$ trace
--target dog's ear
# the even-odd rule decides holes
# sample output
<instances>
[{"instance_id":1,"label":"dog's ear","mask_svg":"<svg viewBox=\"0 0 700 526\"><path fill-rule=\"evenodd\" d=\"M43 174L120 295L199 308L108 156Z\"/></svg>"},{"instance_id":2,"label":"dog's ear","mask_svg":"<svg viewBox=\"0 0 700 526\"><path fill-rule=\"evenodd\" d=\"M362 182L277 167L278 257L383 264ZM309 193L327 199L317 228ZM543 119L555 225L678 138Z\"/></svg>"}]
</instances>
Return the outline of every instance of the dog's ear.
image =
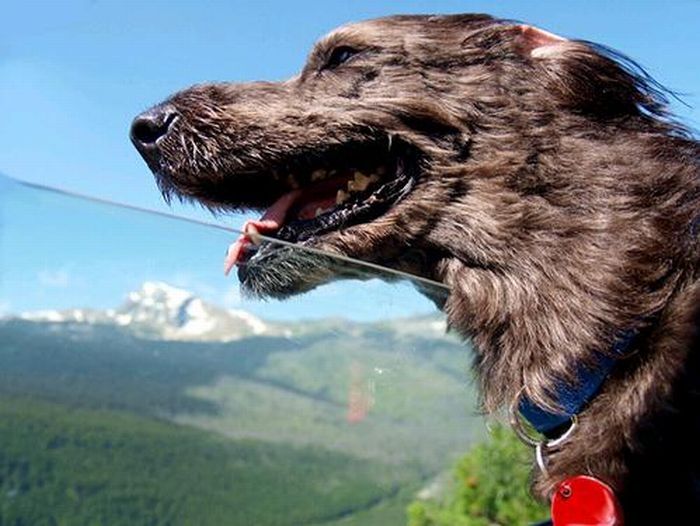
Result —
<instances>
[{"instance_id":1,"label":"dog's ear","mask_svg":"<svg viewBox=\"0 0 700 526\"><path fill-rule=\"evenodd\" d=\"M635 66L627 59L588 42L568 39L529 25L515 25L510 28L516 52L531 61L533 66L532 73L540 76L540 83L550 95L557 98L563 107L574 109L577 113L594 114L600 117L611 117L623 115L639 115L642 111L657 112L661 106L655 99L653 84L650 89L643 73L635 73ZM632 68L624 66L631 63Z\"/></svg>"},{"instance_id":2,"label":"dog's ear","mask_svg":"<svg viewBox=\"0 0 700 526\"><path fill-rule=\"evenodd\" d=\"M561 54L566 48L569 41L565 38L541 29L528 25L519 25L514 28L515 31L516 45L521 53L535 59L555 57Z\"/></svg>"}]
</instances>

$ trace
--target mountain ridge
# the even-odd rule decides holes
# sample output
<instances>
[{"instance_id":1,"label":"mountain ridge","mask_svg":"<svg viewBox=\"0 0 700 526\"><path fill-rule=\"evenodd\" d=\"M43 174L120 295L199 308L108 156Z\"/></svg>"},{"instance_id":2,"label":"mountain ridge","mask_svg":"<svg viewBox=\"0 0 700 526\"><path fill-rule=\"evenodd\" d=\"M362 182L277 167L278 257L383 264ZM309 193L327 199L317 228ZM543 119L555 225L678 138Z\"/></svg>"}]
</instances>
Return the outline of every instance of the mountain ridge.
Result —
<instances>
[{"instance_id":1,"label":"mountain ridge","mask_svg":"<svg viewBox=\"0 0 700 526\"><path fill-rule=\"evenodd\" d=\"M146 281L138 289L128 293L123 303L115 309L77 309L27 311L15 316L5 316L33 322L72 325L76 326L109 325L125 328L137 336L151 340L228 342L240 340L253 336L294 337L320 330L349 330L353 327L375 327L406 335L445 336L447 329L445 322L438 314L432 314L372 322L356 322L340 318L283 322L264 320L249 312L241 309L227 309L206 301L189 291L161 281Z\"/></svg>"}]
</instances>

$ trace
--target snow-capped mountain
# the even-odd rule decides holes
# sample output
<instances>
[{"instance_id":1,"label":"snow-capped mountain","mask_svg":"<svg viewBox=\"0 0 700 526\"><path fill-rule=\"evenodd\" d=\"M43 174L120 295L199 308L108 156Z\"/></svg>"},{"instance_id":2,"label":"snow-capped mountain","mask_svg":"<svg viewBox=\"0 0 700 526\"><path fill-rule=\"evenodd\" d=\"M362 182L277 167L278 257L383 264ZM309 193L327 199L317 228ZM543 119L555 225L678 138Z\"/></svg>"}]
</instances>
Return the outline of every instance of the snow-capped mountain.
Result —
<instances>
[{"instance_id":1,"label":"snow-capped mountain","mask_svg":"<svg viewBox=\"0 0 700 526\"><path fill-rule=\"evenodd\" d=\"M444 319L438 315L426 315L364 323L341 319L299 320L295 322L266 322L246 311L227 309L208 303L191 292L160 282L145 282L139 289L129 293L120 308L104 310L88 309L47 310L27 312L17 316L23 320L53 324L57 330L62 326L83 332L99 325L117 326L140 337L157 340L202 341L220 342L231 341L258 335L290 337L301 337L305 335L331 332L357 335L367 330L389 331L399 336L411 338L456 338L447 332Z\"/></svg>"},{"instance_id":2,"label":"snow-capped mountain","mask_svg":"<svg viewBox=\"0 0 700 526\"><path fill-rule=\"evenodd\" d=\"M59 311L38 311L21 314L20 318L31 321L57 323L80 324L112 324L127 327L139 336L157 339L174 340L229 341L251 336L278 332L250 313L240 310L229 310L218 307L204 301L190 292L161 282L145 282L140 289L129 293L123 305L115 310L74 309Z\"/></svg>"}]
</instances>

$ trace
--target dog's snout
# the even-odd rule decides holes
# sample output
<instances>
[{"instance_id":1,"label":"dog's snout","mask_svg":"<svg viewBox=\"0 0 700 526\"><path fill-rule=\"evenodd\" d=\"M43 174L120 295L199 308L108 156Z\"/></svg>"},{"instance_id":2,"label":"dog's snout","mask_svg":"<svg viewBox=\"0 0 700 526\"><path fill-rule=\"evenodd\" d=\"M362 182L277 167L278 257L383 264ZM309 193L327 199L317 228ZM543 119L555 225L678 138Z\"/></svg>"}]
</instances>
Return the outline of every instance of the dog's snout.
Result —
<instances>
[{"instance_id":1,"label":"dog's snout","mask_svg":"<svg viewBox=\"0 0 700 526\"><path fill-rule=\"evenodd\" d=\"M133 121L131 127L130 135L133 142L139 150L150 150L156 147L157 140L167 135L176 119L178 115L177 111L171 105L159 105L137 116Z\"/></svg>"}]
</instances>

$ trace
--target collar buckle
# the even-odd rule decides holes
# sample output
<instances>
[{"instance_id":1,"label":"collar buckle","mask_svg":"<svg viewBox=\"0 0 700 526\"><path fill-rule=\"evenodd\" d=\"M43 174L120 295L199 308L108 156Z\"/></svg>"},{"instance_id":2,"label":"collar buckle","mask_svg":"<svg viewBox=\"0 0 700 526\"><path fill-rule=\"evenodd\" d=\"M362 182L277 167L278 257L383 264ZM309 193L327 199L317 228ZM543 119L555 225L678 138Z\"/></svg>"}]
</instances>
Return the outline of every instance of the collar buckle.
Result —
<instances>
[{"instance_id":1,"label":"collar buckle","mask_svg":"<svg viewBox=\"0 0 700 526\"><path fill-rule=\"evenodd\" d=\"M543 435L536 435L533 431L528 429L530 426L525 422L520 412L522 394L523 390L521 391L510 406L509 411L509 421L511 426L520 440L524 443L534 448L537 464L541 471L546 474L546 454L547 450L558 448L571 436L578 426L578 416L575 414L569 416L569 424L565 431L556 438L548 438Z\"/></svg>"}]
</instances>

